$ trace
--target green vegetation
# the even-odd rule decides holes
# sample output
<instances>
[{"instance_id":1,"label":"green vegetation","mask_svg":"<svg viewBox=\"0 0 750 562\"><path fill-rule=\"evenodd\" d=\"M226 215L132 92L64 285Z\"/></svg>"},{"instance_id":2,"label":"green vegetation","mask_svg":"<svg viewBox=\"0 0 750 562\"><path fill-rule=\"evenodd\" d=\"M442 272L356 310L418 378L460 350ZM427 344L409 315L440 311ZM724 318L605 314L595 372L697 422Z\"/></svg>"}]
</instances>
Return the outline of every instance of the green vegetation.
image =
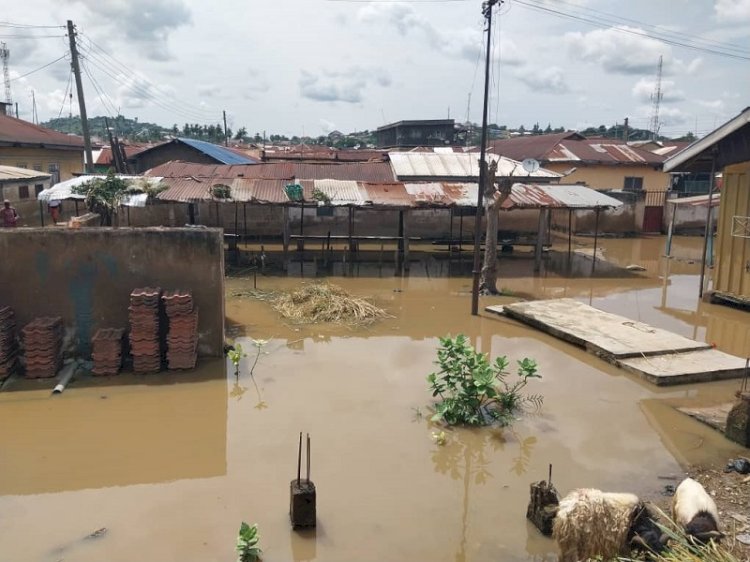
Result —
<instances>
[{"instance_id":1,"label":"green vegetation","mask_svg":"<svg viewBox=\"0 0 750 562\"><path fill-rule=\"evenodd\" d=\"M85 196L85 204L89 211L100 214L102 225L111 226L113 218L126 196L137 193L146 193L150 198L167 188L165 184L153 184L144 179L132 182L117 177L113 169L110 169L105 179L95 178L72 188L73 193Z\"/></svg>"},{"instance_id":2,"label":"green vegetation","mask_svg":"<svg viewBox=\"0 0 750 562\"><path fill-rule=\"evenodd\" d=\"M212 196L217 199L231 199L231 186L224 184L214 184L211 189Z\"/></svg>"},{"instance_id":3,"label":"green vegetation","mask_svg":"<svg viewBox=\"0 0 750 562\"><path fill-rule=\"evenodd\" d=\"M242 345L236 342L233 347L227 351L227 355L235 369L235 375L238 376L239 374L239 366L242 358L247 356L243 351Z\"/></svg>"},{"instance_id":4,"label":"green vegetation","mask_svg":"<svg viewBox=\"0 0 750 562\"><path fill-rule=\"evenodd\" d=\"M508 380L508 359L503 355L490 364L486 354L477 352L469 342L465 335L460 334L455 338L440 338L437 363L441 370L426 377L434 398L440 396L440 400L436 405L433 421L443 421L449 425L468 425L473 426L488 425L495 422L503 426L510 425L516 412L526 404L541 405L543 399L541 395L525 395L521 392L531 378L542 378L537 372L536 362L528 358L518 361L517 379L512 382Z\"/></svg>"},{"instance_id":5,"label":"green vegetation","mask_svg":"<svg viewBox=\"0 0 750 562\"><path fill-rule=\"evenodd\" d=\"M262 550L259 545L260 536L259 536L257 524L249 525L243 521L239 530L237 541L236 550L238 554L238 562L255 562L261 559Z\"/></svg>"}]
</instances>

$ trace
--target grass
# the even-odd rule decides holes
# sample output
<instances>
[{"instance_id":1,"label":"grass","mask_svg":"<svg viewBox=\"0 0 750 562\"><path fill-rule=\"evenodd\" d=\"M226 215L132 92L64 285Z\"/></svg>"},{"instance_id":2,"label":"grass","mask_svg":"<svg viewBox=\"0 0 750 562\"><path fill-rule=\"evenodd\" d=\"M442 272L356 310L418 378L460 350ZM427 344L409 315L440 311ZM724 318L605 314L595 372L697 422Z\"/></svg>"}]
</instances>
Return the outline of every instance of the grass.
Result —
<instances>
[{"instance_id":1,"label":"grass","mask_svg":"<svg viewBox=\"0 0 750 562\"><path fill-rule=\"evenodd\" d=\"M366 298L353 296L337 285L326 283L306 283L296 290L289 292L272 292L255 290L243 292L241 296L247 296L268 302L285 319L295 324L337 323L355 326L369 325L376 321L390 316L385 310L369 302Z\"/></svg>"}]
</instances>

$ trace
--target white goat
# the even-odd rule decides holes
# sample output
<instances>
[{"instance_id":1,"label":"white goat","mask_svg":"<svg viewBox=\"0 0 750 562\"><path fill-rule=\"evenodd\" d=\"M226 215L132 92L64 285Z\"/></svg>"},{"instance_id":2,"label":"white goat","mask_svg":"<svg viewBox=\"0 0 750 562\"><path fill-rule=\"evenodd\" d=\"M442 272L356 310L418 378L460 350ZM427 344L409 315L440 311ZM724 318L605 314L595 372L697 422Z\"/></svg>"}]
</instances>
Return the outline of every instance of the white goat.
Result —
<instances>
[{"instance_id":1,"label":"white goat","mask_svg":"<svg viewBox=\"0 0 750 562\"><path fill-rule=\"evenodd\" d=\"M719 539L724 536L718 529L719 517L718 510L713 498L709 495L701 484L691 478L685 478L677 488L673 499L672 512L674 521L683 527L686 533L701 542L705 543L712 539Z\"/></svg>"},{"instance_id":2,"label":"white goat","mask_svg":"<svg viewBox=\"0 0 750 562\"><path fill-rule=\"evenodd\" d=\"M599 556L605 559L615 558L628 552L632 545L645 546L656 551L661 550L660 533L647 508L635 495L627 493L609 493L594 489L579 489L573 491L560 501L559 507L553 526L553 535L561 551L560 562L575 562Z\"/></svg>"}]
</instances>

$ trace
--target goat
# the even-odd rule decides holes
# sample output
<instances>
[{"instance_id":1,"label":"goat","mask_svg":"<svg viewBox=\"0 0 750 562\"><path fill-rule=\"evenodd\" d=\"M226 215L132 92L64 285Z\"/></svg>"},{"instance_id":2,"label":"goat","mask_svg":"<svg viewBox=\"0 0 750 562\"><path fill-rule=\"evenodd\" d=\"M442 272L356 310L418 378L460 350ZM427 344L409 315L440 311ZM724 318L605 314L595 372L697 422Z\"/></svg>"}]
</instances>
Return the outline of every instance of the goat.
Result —
<instances>
[{"instance_id":1,"label":"goat","mask_svg":"<svg viewBox=\"0 0 750 562\"><path fill-rule=\"evenodd\" d=\"M701 484L691 478L685 478L676 489L672 506L672 514L674 521L684 528L687 535L702 543L706 543L712 539L719 539L724 536L718 529L719 518L717 506L714 501Z\"/></svg>"},{"instance_id":2,"label":"goat","mask_svg":"<svg viewBox=\"0 0 750 562\"><path fill-rule=\"evenodd\" d=\"M658 552L664 549L658 526L654 522L650 512L643 502L635 495L626 493L608 493L593 489L579 489L573 491L560 501L559 507L553 526L553 535L561 551L560 562L575 562L599 556L605 559L611 559L627 553L633 547Z\"/></svg>"}]
</instances>

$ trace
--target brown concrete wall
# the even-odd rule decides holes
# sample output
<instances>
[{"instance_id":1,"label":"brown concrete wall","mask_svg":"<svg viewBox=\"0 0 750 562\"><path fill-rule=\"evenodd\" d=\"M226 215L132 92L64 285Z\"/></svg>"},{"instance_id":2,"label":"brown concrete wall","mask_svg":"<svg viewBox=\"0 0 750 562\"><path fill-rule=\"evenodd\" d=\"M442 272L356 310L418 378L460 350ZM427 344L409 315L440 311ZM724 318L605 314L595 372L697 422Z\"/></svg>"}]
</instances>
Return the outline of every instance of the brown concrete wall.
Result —
<instances>
[{"instance_id":1,"label":"brown concrete wall","mask_svg":"<svg viewBox=\"0 0 750 562\"><path fill-rule=\"evenodd\" d=\"M637 213L636 204L625 204L614 209L601 210L599 220L599 234L618 234L622 235L635 233L640 231L640 224L637 220ZM572 228L574 233L593 233L596 225L596 216L593 210L573 211L572 220ZM553 211L552 218L553 228L567 232L568 226L568 211Z\"/></svg>"},{"instance_id":2,"label":"brown concrete wall","mask_svg":"<svg viewBox=\"0 0 750 562\"><path fill-rule=\"evenodd\" d=\"M0 229L0 260L4 265L0 285L0 306L9 305L16 311L19 327L39 316L61 316L67 328L75 328L80 341L79 350L85 354L89 349L90 339L99 327L128 327L129 295L134 287L158 286L164 289L192 290L195 304L199 309L199 351L201 355L219 356L223 354L224 330L224 255L222 233L217 229L159 228L134 229L124 228L89 228L77 230L60 228Z\"/></svg>"}]
</instances>

